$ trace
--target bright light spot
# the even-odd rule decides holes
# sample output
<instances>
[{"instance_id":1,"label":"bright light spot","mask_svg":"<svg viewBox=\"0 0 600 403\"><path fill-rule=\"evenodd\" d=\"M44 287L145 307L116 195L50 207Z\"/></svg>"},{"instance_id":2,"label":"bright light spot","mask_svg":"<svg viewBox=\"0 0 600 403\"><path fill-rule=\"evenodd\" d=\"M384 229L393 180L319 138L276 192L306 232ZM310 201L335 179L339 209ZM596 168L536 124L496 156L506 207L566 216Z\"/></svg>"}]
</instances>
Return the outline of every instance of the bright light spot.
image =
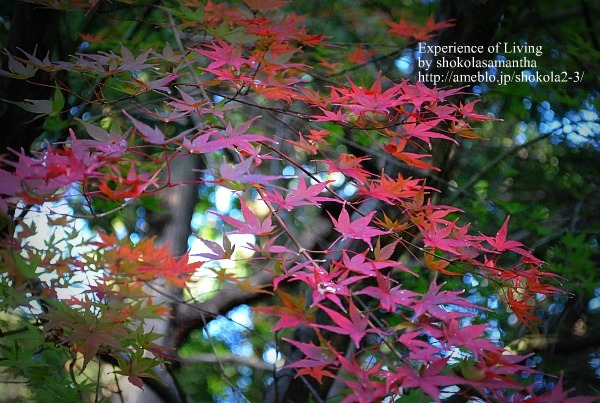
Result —
<instances>
[{"instance_id":1,"label":"bright light spot","mask_svg":"<svg viewBox=\"0 0 600 403\"><path fill-rule=\"evenodd\" d=\"M349 197L353 196L357 191L358 190L357 187L350 183L345 186L344 186L343 190L344 196Z\"/></svg>"},{"instance_id":2,"label":"bright light spot","mask_svg":"<svg viewBox=\"0 0 600 403\"><path fill-rule=\"evenodd\" d=\"M285 176L291 176L295 175L295 171L294 167L287 165L289 166L284 167L284 168L282 171L282 175Z\"/></svg>"},{"instance_id":3,"label":"bright light spot","mask_svg":"<svg viewBox=\"0 0 600 403\"><path fill-rule=\"evenodd\" d=\"M265 351L263 354L263 359L266 363L270 365L274 365L275 363L281 359L281 354L274 348L269 346Z\"/></svg>"},{"instance_id":4,"label":"bright light spot","mask_svg":"<svg viewBox=\"0 0 600 403\"><path fill-rule=\"evenodd\" d=\"M248 244L255 244L256 240L255 236L251 234L233 234L228 236L232 244L237 246L233 256L236 259L246 259L252 257L254 253L253 251L244 247Z\"/></svg>"},{"instance_id":5,"label":"bright light spot","mask_svg":"<svg viewBox=\"0 0 600 403\"><path fill-rule=\"evenodd\" d=\"M194 232L197 232L206 222L206 214L201 213L197 212L194 212L192 218L191 223L191 227Z\"/></svg>"},{"instance_id":6,"label":"bright light spot","mask_svg":"<svg viewBox=\"0 0 600 403\"><path fill-rule=\"evenodd\" d=\"M338 187L345 183L346 178L345 177L341 172L332 172L328 174L327 180L331 180L335 181L331 184L335 187Z\"/></svg>"},{"instance_id":7,"label":"bright light spot","mask_svg":"<svg viewBox=\"0 0 600 403\"><path fill-rule=\"evenodd\" d=\"M130 240L133 244L137 244L140 240L140 236L136 233L132 233L129 238Z\"/></svg>"},{"instance_id":8,"label":"bright light spot","mask_svg":"<svg viewBox=\"0 0 600 403\"><path fill-rule=\"evenodd\" d=\"M253 328L252 316L252 312L248 306L244 304L239 306L230 312L228 316L231 320L241 325L246 328Z\"/></svg>"},{"instance_id":9,"label":"bright light spot","mask_svg":"<svg viewBox=\"0 0 600 403\"><path fill-rule=\"evenodd\" d=\"M122 221L118 219L114 219L111 223L116 236L119 240L123 239L127 236L128 232L126 227Z\"/></svg>"},{"instance_id":10,"label":"bright light spot","mask_svg":"<svg viewBox=\"0 0 600 403\"><path fill-rule=\"evenodd\" d=\"M590 121L594 121L598 120L598 114L596 111L588 110L580 110L579 113L581 117L585 120Z\"/></svg>"},{"instance_id":11,"label":"bright light spot","mask_svg":"<svg viewBox=\"0 0 600 403\"><path fill-rule=\"evenodd\" d=\"M232 346L232 352L237 355L248 358L254 355L254 350L252 344L246 341L242 343Z\"/></svg>"},{"instance_id":12,"label":"bright light spot","mask_svg":"<svg viewBox=\"0 0 600 403\"><path fill-rule=\"evenodd\" d=\"M395 61L396 66L403 75L407 75L413 72L414 68L414 60L412 56L413 55L407 54L400 58Z\"/></svg>"},{"instance_id":13,"label":"bright light spot","mask_svg":"<svg viewBox=\"0 0 600 403\"><path fill-rule=\"evenodd\" d=\"M227 188L221 186L217 186L215 192L215 206L220 213L226 213L230 212L232 200L234 193L233 191Z\"/></svg>"},{"instance_id":14,"label":"bright light spot","mask_svg":"<svg viewBox=\"0 0 600 403\"><path fill-rule=\"evenodd\" d=\"M552 121L554 118L554 111L553 111L549 109L543 112L543 119L547 121Z\"/></svg>"},{"instance_id":15,"label":"bright light spot","mask_svg":"<svg viewBox=\"0 0 600 403\"><path fill-rule=\"evenodd\" d=\"M521 145L525 143L527 139L525 133L520 132L522 133L518 133L515 137L515 142L517 145Z\"/></svg>"},{"instance_id":16,"label":"bright light spot","mask_svg":"<svg viewBox=\"0 0 600 403\"><path fill-rule=\"evenodd\" d=\"M589 310L591 311L600 309L600 298L596 297L589 301L588 306Z\"/></svg>"},{"instance_id":17,"label":"bright light spot","mask_svg":"<svg viewBox=\"0 0 600 403\"><path fill-rule=\"evenodd\" d=\"M266 203L261 199L257 199L250 202L247 202L248 207L253 211L256 216L261 217L265 217L269 214L270 210Z\"/></svg>"},{"instance_id":18,"label":"bright light spot","mask_svg":"<svg viewBox=\"0 0 600 403\"><path fill-rule=\"evenodd\" d=\"M460 388L458 386L454 385L452 386L444 387L440 392L439 398L442 400L447 399L453 396L459 392L460 392Z\"/></svg>"}]
</instances>

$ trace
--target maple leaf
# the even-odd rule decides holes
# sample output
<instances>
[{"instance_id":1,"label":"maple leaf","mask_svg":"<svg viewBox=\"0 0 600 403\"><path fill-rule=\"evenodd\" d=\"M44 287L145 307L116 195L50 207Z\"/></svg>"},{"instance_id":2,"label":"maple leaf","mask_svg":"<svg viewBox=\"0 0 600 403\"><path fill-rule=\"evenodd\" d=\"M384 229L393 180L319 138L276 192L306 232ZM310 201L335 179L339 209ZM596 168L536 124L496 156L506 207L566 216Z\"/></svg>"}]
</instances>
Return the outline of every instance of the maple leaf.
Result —
<instances>
[{"instance_id":1,"label":"maple leaf","mask_svg":"<svg viewBox=\"0 0 600 403\"><path fill-rule=\"evenodd\" d=\"M384 20L384 22L391 27L387 32L389 34L393 34L401 37L408 38L412 37L416 27L416 25L411 23L407 23L403 18L397 23L392 21Z\"/></svg>"},{"instance_id":2,"label":"maple leaf","mask_svg":"<svg viewBox=\"0 0 600 403\"><path fill-rule=\"evenodd\" d=\"M228 251L225 250L224 246L221 246L219 243L196 236L196 238L202 242L209 250L209 253L205 253L191 254L194 256L201 257L210 260L214 260L229 259L235 248L235 245L232 249L231 245ZM224 239L226 238L225 232L223 235Z\"/></svg>"},{"instance_id":3,"label":"maple leaf","mask_svg":"<svg viewBox=\"0 0 600 403\"><path fill-rule=\"evenodd\" d=\"M269 315L280 317L279 321L275 325L272 330L273 332L285 328L295 327L301 325L311 326L315 321L314 314L315 308L306 309L306 300L303 294L301 294L297 297L280 290L277 294L280 299L281 299L283 306L263 307L252 307L252 310L265 313Z\"/></svg>"},{"instance_id":4,"label":"maple leaf","mask_svg":"<svg viewBox=\"0 0 600 403\"><path fill-rule=\"evenodd\" d=\"M8 57L8 71L2 70L0 68L0 76L18 79L27 79L33 77L39 69L39 68L30 63L23 63L16 58L12 55L6 50L4 51Z\"/></svg>"},{"instance_id":5,"label":"maple leaf","mask_svg":"<svg viewBox=\"0 0 600 403\"><path fill-rule=\"evenodd\" d=\"M334 225L334 229L341 234L343 239L349 238L362 240L368 244L371 250L373 249L371 241L372 237L386 234L390 231L385 231L369 226L369 224L376 213L376 210L363 217L357 219L352 222L350 221L350 217L345 207L341 211L337 220L333 218L329 212L327 212L331 219Z\"/></svg>"},{"instance_id":6,"label":"maple leaf","mask_svg":"<svg viewBox=\"0 0 600 403\"><path fill-rule=\"evenodd\" d=\"M437 271L450 276L461 276L464 274L459 272L455 272L445 269L450 265L451 261L441 259L437 260L435 258L435 248L430 248L429 250L425 250L424 253L425 266L432 270Z\"/></svg>"},{"instance_id":7,"label":"maple leaf","mask_svg":"<svg viewBox=\"0 0 600 403\"><path fill-rule=\"evenodd\" d=\"M355 280L353 279L339 279L340 272L334 269L330 272L319 266L308 266L309 272L297 272L291 276L291 280L299 280L305 282L313 291L313 306L318 304L324 299L329 299L342 309L344 309L339 296L343 296L350 297L350 292L347 286ZM288 275L290 274L288 270Z\"/></svg>"},{"instance_id":8,"label":"maple leaf","mask_svg":"<svg viewBox=\"0 0 600 403\"><path fill-rule=\"evenodd\" d=\"M357 360L355 354L348 359L335 350L333 350L339 361L343 371L352 375L356 380L338 376L337 378L349 388L353 392L343 399L341 403L350 403L354 402L363 403L369 403L381 401L383 397L389 394L389 389L382 387L380 377L388 375L381 370L382 362L380 361L372 365L367 366L361 361Z\"/></svg>"},{"instance_id":9,"label":"maple leaf","mask_svg":"<svg viewBox=\"0 0 600 403\"><path fill-rule=\"evenodd\" d=\"M393 205L398 201L405 199L411 199L424 189L432 189L423 184L423 180L419 179L405 178L399 172L396 180L382 173L379 180L370 181L364 186L358 186L359 193L368 196L376 198L388 204Z\"/></svg>"},{"instance_id":10,"label":"maple leaf","mask_svg":"<svg viewBox=\"0 0 600 403\"><path fill-rule=\"evenodd\" d=\"M272 225L271 213L269 213L265 219L261 222L247 205L243 198L240 197L240 205L245 222L220 214L212 212L211 213L219 216L222 220L237 229L229 234L243 234L266 235L272 232L276 227Z\"/></svg>"},{"instance_id":11,"label":"maple leaf","mask_svg":"<svg viewBox=\"0 0 600 403\"><path fill-rule=\"evenodd\" d=\"M228 123L224 134L220 131L212 129L207 130L195 138L190 142L189 138L184 138L183 142L183 146L194 153L205 153L217 151L226 148L238 147L248 155L255 154L255 148L249 143L254 142L275 142L273 140L261 135L257 134L246 133L252 123L261 116L257 116L234 128Z\"/></svg>"},{"instance_id":12,"label":"maple leaf","mask_svg":"<svg viewBox=\"0 0 600 403\"><path fill-rule=\"evenodd\" d=\"M127 151L128 145L120 130L117 125L111 126L110 132L108 132L102 128L79 119L77 119L84 127L88 133L94 140L78 140L80 144L84 145L86 147L92 147L101 152L105 158L119 158ZM75 139L74 132L70 129L71 139ZM72 144L72 148L77 147L77 143L75 140Z\"/></svg>"},{"instance_id":13,"label":"maple leaf","mask_svg":"<svg viewBox=\"0 0 600 403\"><path fill-rule=\"evenodd\" d=\"M329 166L329 173L339 172L350 177L360 183L367 183L367 178L372 175L362 167L361 162L372 159L369 157L357 157L351 154L342 153L338 157L337 161L326 160L322 161Z\"/></svg>"},{"instance_id":14,"label":"maple leaf","mask_svg":"<svg viewBox=\"0 0 600 403\"><path fill-rule=\"evenodd\" d=\"M332 71L336 71L342 64L343 63L335 62L337 63L332 63L326 60L322 60L318 63L322 66L328 70Z\"/></svg>"},{"instance_id":15,"label":"maple leaf","mask_svg":"<svg viewBox=\"0 0 600 403\"><path fill-rule=\"evenodd\" d=\"M123 114L128 117L138 131L145 140L151 144L162 145L172 142L182 137L195 130L195 128L189 129L182 132L176 136L170 139L166 139L162 131L156 126L152 128L144 123L139 121L131 116L123 109Z\"/></svg>"},{"instance_id":16,"label":"maple leaf","mask_svg":"<svg viewBox=\"0 0 600 403\"><path fill-rule=\"evenodd\" d=\"M355 49L352 53L348 53L347 56L348 60L353 63L360 64L366 63L371 56L376 52L372 51L368 51L364 49L365 48L359 46L355 48Z\"/></svg>"},{"instance_id":17,"label":"maple leaf","mask_svg":"<svg viewBox=\"0 0 600 403\"><path fill-rule=\"evenodd\" d=\"M377 272L377 286L368 286L356 292L356 294L368 295L380 301L380 308L389 312L395 312L397 309L397 304L409 308L419 301L416 299L420 294L414 292L403 288L399 285L391 288L391 281L389 277Z\"/></svg>"},{"instance_id":18,"label":"maple leaf","mask_svg":"<svg viewBox=\"0 0 600 403\"><path fill-rule=\"evenodd\" d=\"M150 68L154 66L153 64L147 64L146 61L150 53L150 49L143 52L136 57L130 50L123 45L121 45L121 57L118 57L111 52L111 56L112 56L119 60L120 64L118 71L141 71L145 69Z\"/></svg>"},{"instance_id":19,"label":"maple leaf","mask_svg":"<svg viewBox=\"0 0 600 403\"><path fill-rule=\"evenodd\" d=\"M132 79L144 92L153 90L158 91L163 91L167 93L171 93L171 89L168 86L171 82L182 76L181 74L169 74L164 77L156 80L141 80L132 75Z\"/></svg>"},{"instance_id":20,"label":"maple leaf","mask_svg":"<svg viewBox=\"0 0 600 403\"><path fill-rule=\"evenodd\" d=\"M560 376L553 389L545 392L543 394L525 399L524 402L533 403L591 403L599 401L597 396L576 396L569 398L569 393L575 390L574 388L565 391L563 385L563 373L561 372ZM536 386L534 383L532 388Z\"/></svg>"},{"instance_id":21,"label":"maple leaf","mask_svg":"<svg viewBox=\"0 0 600 403\"><path fill-rule=\"evenodd\" d=\"M313 377L320 383L322 380L323 376L332 377L335 375L326 368L335 366L338 362L335 356L327 346L318 346L311 343L305 343L286 338L282 339L299 349L304 355L303 359L285 365L286 368L295 368L299 369L296 376L307 374Z\"/></svg>"},{"instance_id":22,"label":"maple leaf","mask_svg":"<svg viewBox=\"0 0 600 403\"><path fill-rule=\"evenodd\" d=\"M407 144L407 140L405 139L400 140L396 139L392 139L390 143L386 145L384 149L391 154L406 163L407 165L422 169L439 171L440 169L425 162L420 159L431 157L431 155L427 154L420 154L408 152L404 151Z\"/></svg>"},{"instance_id":23,"label":"maple leaf","mask_svg":"<svg viewBox=\"0 0 600 403\"><path fill-rule=\"evenodd\" d=\"M231 164L226 161L223 162L219 168L219 179L210 182L216 183L229 188L236 189L236 184L244 183L259 184L265 184L278 179L284 178L284 176L272 175L253 174L249 173L253 165L259 165L262 161L263 156L259 156L257 150L252 155L237 164Z\"/></svg>"},{"instance_id":24,"label":"maple leaf","mask_svg":"<svg viewBox=\"0 0 600 403\"><path fill-rule=\"evenodd\" d=\"M316 155L318 151L318 149L316 145L306 139L303 134L299 132L298 134L299 136L299 141L289 140L286 139L285 141L291 144L292 144L299 149L305 150L314 155Z\"/></svg>"},{"instance_id":25,"label":"maple leaf","mask_svg":"<svg viewBox=\"0 0 600 403\"><path fill-rule=\"evenodd\" d=\"M423 235L423 241L426 246L439 249L448 252L459 255L458 247L464 247L472 245L467 239L460 239L450 238L455 227L454 222L444 226L439 226L437 222L433 222L426 228L418 227Z\"/></svg>"},{"instance_id":26,"label":"maple leaf","mask_svg":"<svg viewBox=\"0 0 600 403\"><path fill-rule=\"evenodd\" d=\"M144 385L142 378L150 378L158 380L159 378L157 374L151 369L160 363L157 359L143 356L143 350L137 350L129 354L129 361L120 355L116 354L114 356L118 364L119 370L114 371L114 373L127 376L130 383L142 390Z\"/></svg>"},{"instance_id":27,"label":"maple leaf","mask_svg":"<svg viewBox=\"0 0 600 403\"><path fill-rule=\"evenodd\" d=\"M526 295L521 291L510 287L506 289L503 301L508 305L519 321L529 328L532 329L536 329L536 323L540 322L542 319L536 315L532 308L535 304L535 301L532 295Z\"/></svg>"},{"instance_id":28,"label":"maple leaf","mask_svg":"<svg viewBox=\"0 0 600 403\"><path fill-rule=\"evenodd\" d=\"M111 175L104 178L98 178L99 183L97 186L102 195L103 195L110 200L120 200L133 197L138 197L151 185L158 187L157 183L148 173L138 174L134 164L132 163L126 177L124 178L119 174ZM108 185L112 182L117 185L114 188Z\"/></svg>"},{"instance_id":29,"label":"maple leaf","mask_svg":"<svg viewBox=\"0 0 600 403\"><path fill-rule=\"evenodd\" d=\"M340 109L334 112L327 110L323 108L320 108L323 114L321 115L311 115L311 119L317 122L347 122L351 115L347 113L345 113Z\"/></svg>"},{"instance_id":30,"label":"maple leaf","mask_svg":"<svg viewBox=\"0 0 600 403\"><path fill-rule=\"evenodd\" d=\"M468 361L461 362L461 369L465 378L465 383L474 388L483 395L494 394L507 389L524 389L524 387L506 375L527 374L538 372L528 366L517 364L530 356L509 355L501 348L494 351L484 353L484 357L473 363Z\"/></svg>"},{"instance_id":31,"label":"maple leaf","mask_svg":"<svg viewBox=\"0 0 600 403\"><path fill-rule=\"evenodd\" d=\"M466 382L455 376L440 375L440 371L444 370L450 357L439 359L422 368L419 374L415 373L412 368L404 367L399 368L397 376L401 381L402 388L418 388L434 399L435 401L439 401L440 393L439 386L457 385Z\"/></svg>"},{"instance_id":32,"label":"maple leaf","mask_svg":"<svg viewBox=\"0 0 600 403\"><path fill-rule=\"evenodd\" d=\"M495 251L502 252L507 251L511 251L523 256L529 259L533 262L541 263L538 259L533 256L530 252L522 248L523 244L517 241L507 240L508 224L510 217L508 215L506 219L494 238L486 236L481 237L486 241L493 247Z\"/></svg>"},{"instance_id":33,"label":"maple leaf","mask_svg":"<svg viewBox=\"0 0 600 403\"><path fill-rule=\"evenodd\" d=\"M278 204L279 207L289 211L299 206L311 205L320 207L320 202L327 201L337 201L337 199L323 196L319 196L330 183L335 181L330 180L317 183L307 187L306 182L303 176L301 176L298 181L297 189L293 189L284 197L276 190L272 193L264 190L264 200Z\"/></svg>"},{"instance_id":34,"label":"maple leaf","mask_svg":"<svg viewBox=\"0 0 600 403\"><path fill-rule=\"evenodd\" d=\"M438 285L434 282L431 282L428 292L423 295L420 302L415 302L412 307L414 311L414 317L417 318L426 313L427 313L439 319L446 321L450 318L455 318L465 316L472 316L473 314L465 310L468 309L486 309L473 304L467 300L458 296L464 292L460 291L455 292L447 291L439 292L443 284ZM452 305L458 307L465 308L460 311L455 309L444 309L441 305Z\"/></svg>"},{"instance_id":35,"label":"maple leaf","mask_svg":"<svg viewBox=\"0 0 600 403\"><path fill-rule=\"evenodd\" d=\"M412 332L405 332L399 337L398 341L405 345L409 350L408 357L413 360L424 362L428 362L435 361L439 356L441 349L433 345L428 339L426 333L419 331L414 331ZM425 335L426 340L422 340L417 338Z\"/></svg>"},{"instance_id":36,"label":"maple leaf","mask_svg":"<svg viewBox=\"0 0 600 403\"><path fill-rule=\"evenodd\" d=\"M334 97L336 92L342 93L339 105L356 114L363 114L366 112L377 112L387 116L390 108L395 108L400 101L398 97L401 93L401 86L393 86L382 92L381 74L379 74L371 87L367 89L357 85L349 79L350 89L340 88L332 88L332 103L337 103Z\"/></svg>"},{"instance_id":37,"label":"maple leaf","mask_svg":"<svg viewBox=\"0 0 600 403\"><path fill-rule=\"evenodd\" d=\"M286 247L282 245L275 245L277 238L283 234L279 234L265 239L263 243L259 246L255 244L247 243L244 247L246 248L262 254L276 254L281 255L287 253L295 255L298 255L298 252L295 252Z\"/></svg>"},{"instance_id":38,"label":"maple leaf","mask_svg":"<svg viewBox=\"0 0 600 403\"><path fill-rule=\"evenodd\" d=\"M414 116L410 116L401 126L404 135L408 139L414 137L420 139L430 146L431 142L430 139L442 139L451 141L458 144L454 139L441 133L433 131L441 120L439 119L434 119L423 122L418 122Z\"/></svg>"},{"instance_id":39,"label":"maple leaf","mask_svg":"<svg viewBox=\"0 0 600 403\"><path fill-rule=\"evenodd\" d=\"M192 50L205 56L214 61L207 66L206 70L213 72L218 68L224 65L233 66L239 74L241 68L246 65L250 65L250 61L243 57L242 56L242 48L238 45L230 45L218 37L217 39L210 44L203 45L208 49L200 49L192 48Z\"/></svg>"},{"instance_id":40,"label":"maple leaf","mask_svg":"<svg viewBox=\"0 0 600 403\"><path fill-rule=\"evenodd\" d=\"M444 323L443 336L448 346L461 347L469 348L473 353L476 360L478 356L482 351L498 351L502 349L490 341L489 339L481 338L482 334L491 326L487 325L472 325L461 327L456 319L451 319L449 323ZM436 335L432 335L440 340L440 337Z\"/></svg>"},{"instance_id":41,"label":"maple leaf","mask_svg":"<svg viewBox=\"0 0 600 403\"><path fill-rule=\"evenodd\" d=\"M474 113L474 106L480 100L475 100L475 101L468 103L464 105L460 101L460 106L456 109L463 118L471 119L476 121L499 120L495 118L490 116L479 114Z\"/></svg>"},{"instance_id":42,"label":"maple leaf","mask_svg":"<svg viewBox=\"0 0 600 403\"><path fill-rule=\"evenodd\" d=\"M387 33L399 36L405 38L414 38L415 41L425 41L434 38L436 35L430 33L434 31L454 26L453 20L449 20L436 23L432 15L428 19L425 25L415 24L417 23L407 22L402 18L399 23L386 20L382 21L391 26Z\"/></svg>"},{"instance_id":43,"label":"maple leaf","mask_svg":"<svg viewBox=\"0 0 600 403\"><path fill-rule=\"evenodd\" d=\"M312 325L332 332L349 336L354 341L356 348L359 348L361 340L369 333L384 334L383 330L369 328L369 319L367 315L363 315L353 303L350 303L348 310L350 319L333 310L322 305L318 305L320 309L326 312L337 326L316 324Z\"/></svg>"}]
</instances>

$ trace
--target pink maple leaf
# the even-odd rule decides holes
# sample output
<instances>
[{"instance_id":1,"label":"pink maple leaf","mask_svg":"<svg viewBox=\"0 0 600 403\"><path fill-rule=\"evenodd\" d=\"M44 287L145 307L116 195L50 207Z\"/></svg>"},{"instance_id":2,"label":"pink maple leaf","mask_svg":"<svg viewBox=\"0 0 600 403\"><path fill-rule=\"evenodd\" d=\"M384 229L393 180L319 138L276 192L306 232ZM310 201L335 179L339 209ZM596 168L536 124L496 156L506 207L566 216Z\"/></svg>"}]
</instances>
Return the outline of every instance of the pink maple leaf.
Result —
<instances>
[{"instance_id":1,"label":"pink maple leaf","mask_svg":"<svg viewBox=\"0 0 600 403\"><path fill-rule=\"evenodd\" d=\"M369 321L368 316L362 314L355 305L351 303L348 310L350 319L343 315L320 304L319 308L326 312L336 325L337 326L327 325L314 325L320 328L331 331L335 333L346 335L350 337L354 342L356 347L359 348L361 340L369 333L383 334L384 332L379 329L368 329Z\"/></svg>"},{"instance_id":2,"label":"pink maple leaf","mask_svg":"<svg viewBox=\"0 0 600 403\"><path fill-rule=\"evenodd\" d=\"M445 368L450 357L439 359L431 363L418 374L408 367L403 367L398 370L398 377L402 379L401 384L403 388L418 388L437 401L439 401L440 394L439 387L464 383L466 382L455 376L440 375L440 372Z\"/></svg>"},{"instance_id":3,"label":"pink maple leaf","mask_svg":"<svg viewBox=\"0 0 600 403\"><path fill-rule=\"evenodd\" d=\"M300 177L297 188L290 191L284 198L279 192L275 191L273 193L265 191L264 200L278 204L280 208L290 211L295 207L309 205L320 206L319 202L328 201L335 201L335 199L324 196L319 196L332 180L317 183L313 185L307 186L304 177Z\"/></svg>"},{"instance_id":4,"label":"pink maple leaf","mask_svg":"<svg viewBox=\"0 0 600 403\"><path fill-rule=\"evenodd\" d=\"M326 370L326 367L331 367L337 364L337 360L328 347L321 346L317 346L311 343L305 343L292 340L293 339L283 338L283 340L291 344L300 350L304 354L305 358L286 365L286 368L299 368L298 375L309 374L320 382L324 376L334 376L331 371Z\"/></svg>"},{"instance_id":5,"label":"pink maple leaf","mask_svg":"<svg viewBox=\"0 0 600 403\"><path fill-rule=\"evenodd\" d=\"M358 294L368 295L380 301L380 308L389 312L393 312L396 311L398 305L409 307L418 301L415 298L420 295L410 290L402 289L400 285L391 288L391 281L388 277L378 273L377 276L377 286L369 286L355 293Z\"/></svg>"},{"instance_id":6,"label":"pink maple leaf","mask_svg":"<svg viewBox=\"0 0 600 403\"><path fill-rule=\"evenodd\" d=\"M508 224L510 217L508 215L506 219L494 238L486 236L481 237L486 241L493 247L495 251L499 252L510 251L514 252L524 257L529 259L529 262L540 263L540 260L536 258L528 251L522 248L523 244L517 241L507 240Z\"/></svg>"},{"instance_id":7,"label":"pink maple leaf","mask_svg":"<svg viewBox=\"0 0 600 403\"><path fill-rule=\"evenodd\" d=\"M413 306L414 314L415 318L427 313L437 318L447 320L450 318L454 318L473 315L469 312L465 312L466 309L486 309L476 305L463 298L459 297L462 291L453 292L449 291L439 292L443 284L438 285L434 282L432 282L427 293L424 294L420 302L415 302ZM452 305L463 308L460 311L456 309L450 310L445 309L440 305Z\"/></svg>"},{"instance_id":8,"label":"pink maple leaf","mask_svg":"<svg viewBox=\"0 0 600 403\"><path fill-rule=\"evenodd\" d=\"M343 208L337 220L333 218L329 212L328 213L334 225L336 231L342 234L343 239L349 238L362 240L368 244L371 250L373 249L371 241L372 237L386 234L390 231L385 231L369 226L369 224L376 212L374 210L366 216L359 218L352 222L350 221L350 217L346 209Z\"/></svg>"},{"instance_id":9,"label":"pink maple leaf","mask_svg":"<svg viewBox=\"0 0 600 403\"><path fill-rule=\"evenodd\" d=\"M218 37L212 44L204 46L208 49L207 50L199 49L191 49L213 60L206 69L210 71L225 65L233 66L237 71L239 73L242 66L250 64L248 60L242 57L242 46L230 45Z\"/></svg>"},{"instance_id":10,"label":"pink maple leaf","mask_svg":"<svg viewBox=\"0 0 600 403\"><path fill-rule=\"evenodd\" d=\"M244 234L265 235L270 233L276 228L272 224L271 213L261 222L259 218L254 214L246 204L243 198L240 198L240 204L245 222L221 214L213 213L221 218L226 223L237 229L229 234Z\"/></svg>"}]
</instances>

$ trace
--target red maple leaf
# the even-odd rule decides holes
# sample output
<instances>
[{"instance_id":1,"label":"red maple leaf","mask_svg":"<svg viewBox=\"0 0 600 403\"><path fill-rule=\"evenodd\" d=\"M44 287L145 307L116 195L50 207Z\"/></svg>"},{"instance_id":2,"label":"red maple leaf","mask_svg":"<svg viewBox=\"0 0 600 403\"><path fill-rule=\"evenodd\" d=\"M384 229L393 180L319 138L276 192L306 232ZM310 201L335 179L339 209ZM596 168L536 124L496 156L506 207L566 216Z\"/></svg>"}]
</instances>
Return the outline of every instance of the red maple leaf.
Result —
<instances>
[{"instance_id":1,"label":"red maple leaf","mask_svg":"<svg viewBox=\"0 0 600 403\"><path fill-rule=\"evenodd\" d=\"M329 173L340 172L346 175L360 183L367 183L367 178L372 175L369 172L362 168L361 162L370 160L370 157L357 157L351 154L341 153L336 162L329 160L322 161L329 166Z\"/></svg>"},{"instance_id":2,"label":"red maple leaf","mask_svg":"<svg viewBox=\"0 0 600 403\"><path fill-rule=\"evenodd\" d=\"M279 321L275 325L271 331L275 332L280 329L294 327L301 325L309 326L314 324L315 320L314 315L314 308L307 310L305 297L302 293L297 297L279 290L277 294L282 302L283 306L263 307L253 307L252 310L265 313L269 315L280 317Z\"/></svg>"},{"instance_id":3,"label":"red maple leaf","mask_svg":"<svg viewBox=\"0 0 600 403\"><path fill-rule=\"evenodd\" d=\"M563 383L563 374L561 374L553 389L537 396L527 398L523 402L532 403L591 403L599 401L597 396L576 396L569 398L569 393L575 389L564 390Z\"/></svg>"},{"instance_id":4,"label":"red maple leaf","mask_svg":"<svg viewBox=\"0 0 600 403\"><path fill-rule=\"evenodd\" d=\"M393 205L398 201L405 199L413 199L418 193L424 189L431 189L430 187L426 187L421 179L404 178L399 172L396 180L386 175L382 172L380 179L371 181L365 186L359 186L359 193L368 196L376 198L383 201L388 204Z\"/></svg>"},{"instance_id":5,"label":"red maple leaf","mask_svg":"<svg viewBox=\"0 0 600 403\"><path fill-rule=\"evenodd\" d=\"M364 47L358 46L352 53L348 53L347 56L348 60L353 63L361 64L366 63L371 56L376 52L372 51L368 51L363 48Z\"/></svg>"}]
</instances>

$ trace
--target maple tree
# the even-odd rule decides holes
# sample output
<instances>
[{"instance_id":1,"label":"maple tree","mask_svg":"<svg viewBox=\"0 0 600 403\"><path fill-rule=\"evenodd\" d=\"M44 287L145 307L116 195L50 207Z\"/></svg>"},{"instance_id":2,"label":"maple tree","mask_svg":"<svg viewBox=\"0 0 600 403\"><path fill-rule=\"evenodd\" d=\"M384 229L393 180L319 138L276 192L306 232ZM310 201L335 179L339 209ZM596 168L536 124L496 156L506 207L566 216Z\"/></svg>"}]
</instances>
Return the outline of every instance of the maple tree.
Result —
<instances>
[{"instance_id":1,"label":"maple tree","mask_svg":"<svg viewBox=\"0 0 600 403\"><path fill-rule=\"evenodd\" d=\"M540 320L533 312L539 299L560 293L555 277L522 243L508 239L508 216L495 235L483 235L466 224L458 208L433 202L436 191L425 178L427 172L439 170L429 158L439 142L477 141L477 124L495 119L473 111L476 101L464 102L468 88L438 88L378 74L362 82L350 76L351 67L370 63L377 55L358 46L336 67L320 55L341 51L324 35L307 32L300 15L279 12L284 1L245 0L238 4L178 0L157 7L167 15L170 40L157 48L138 51L124 43L112 49L80 52L63 62L33 52L5 50L7 65L1 76L34 83L41 72L54 76L52 99L28 99L16 103L62 135L44 139L36 150L8 150L0 162L0 209L5 218L0 255L2 266L2 310L13 319L2 322L2 334L27 334L26 342L1 343L3 368L38 391L81 401L87 394L98 400L109 376L121 376L137 387L154 389L166 400L175 398L162 386L172 381L162 373L186 360L177 351L195 328L206 330L212 317L246 301L259 299L252 312L269 317L285 361L283 368L272 365L273 377L290 370L317 402L326 398L317 385L336 384L338 400L368 402L409 395L438 400L450 396L498 401L558 401L566 396L560 379L556 388L536 395L533 384L522 380L537 370L525 363L528 358L488 339L482 314L489 309L455 289L451 279L474 275L486 283L520 322L534 330ZM219 188L229 192L234 208L202 211L213 230L194 233L206 249L178 253L152 236L123 237L118 230L120 221L105 221L125 211L160 212L159 201L184 189ZM453 21L436 22L430 15L423 22L379 21L394 41L403 46L434 38L438 30L453 27ZM94 13L98 2L34 2L40 6L77 8ZM52 233L41 245L32 241L43 217ZM359 152L361 144L344 143L344 133L357 133L368 145L368 154ZM159 326L180 320L189 323L171 335L160 332ZM209 307L219 293L233 295L224 307ZM384 156L397 164L393 170L376 160ZM86 91L68 87L65 74ZM293 338L297 328L305 329L309 337ZM315 236L322 227L334 235ZM321 59L324 72L310 61ZM76 229L85 220L88 230ZM426 287L410 287L418 280ZM67 368L58 375L53 367Z\"/></svg>"}]
</instances>

